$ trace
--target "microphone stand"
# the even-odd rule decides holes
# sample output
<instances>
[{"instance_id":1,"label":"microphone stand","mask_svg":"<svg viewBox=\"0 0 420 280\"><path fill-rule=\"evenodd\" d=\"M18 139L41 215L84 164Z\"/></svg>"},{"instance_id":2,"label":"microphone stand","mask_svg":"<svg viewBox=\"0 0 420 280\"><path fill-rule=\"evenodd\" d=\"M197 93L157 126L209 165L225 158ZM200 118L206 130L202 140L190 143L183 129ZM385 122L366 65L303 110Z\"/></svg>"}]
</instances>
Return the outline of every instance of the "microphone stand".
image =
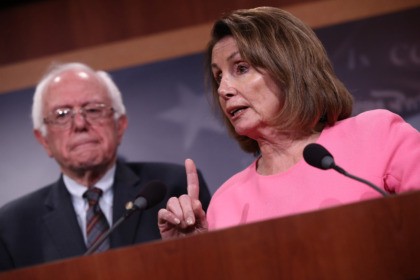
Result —
<instances>
[{"instance_id":1,"label":"microphone stand","mask_svg":"<svg viewBox=\"0 0 420 280\"><path fill-rule=\"evenodd\" d=\"M331 167L338 172L346 176L363 183L366 184L383 195L385 197L387 197L391 195L380 188L368 181L364 179L358 177L349 173L340 167L334 164L333 163Z\"/></svg>"},{"instance_id":2,"label":"microphone stand","mask_svg":"<svg viewBox=\"0 0 420 280\"><path fill-rule=\"evenodd\" d=\"M110 235L121 223L133 213L137 210L139 209L136 205L136 204L130 201L126 205L126 211L123 216L118 219L109 229L109 230L98 239L84 254L84 256L87 256L93 253Z\"/></svg>"}]
</instances>

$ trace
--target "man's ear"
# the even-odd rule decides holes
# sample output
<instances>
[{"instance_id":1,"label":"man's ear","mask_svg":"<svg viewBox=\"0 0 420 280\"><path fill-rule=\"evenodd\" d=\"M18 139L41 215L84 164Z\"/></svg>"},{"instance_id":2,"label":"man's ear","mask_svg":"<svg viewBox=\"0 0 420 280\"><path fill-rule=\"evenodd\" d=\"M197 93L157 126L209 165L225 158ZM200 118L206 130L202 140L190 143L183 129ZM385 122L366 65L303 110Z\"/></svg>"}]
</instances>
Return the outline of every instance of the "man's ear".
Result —
<instances>
[{"instance_id":1,"label":"man's ear","mask_svg":"<svg viewBox=\"0 0 420 280\"><path fill-rule=\"evenodd\" d=\"M117 121L117 125L118 141L119 145L121 143L123 136L128 125L128 119L126 115L123 115L119 117Z\"/></svg>"},{"instance_id":2,"label":"man's ear","mask_svg":"<svg viewBox=\"0 0 420 280\"><path fill-rule=\"evenodd\" d=\"M38 142L42 145L46 152L47 152L48 156L52 157L52 154L50 149L49 146L47 137L42 135L41 131L36 129L34 130L33 131L34 135Z\"/></svg>"}]
</instances>

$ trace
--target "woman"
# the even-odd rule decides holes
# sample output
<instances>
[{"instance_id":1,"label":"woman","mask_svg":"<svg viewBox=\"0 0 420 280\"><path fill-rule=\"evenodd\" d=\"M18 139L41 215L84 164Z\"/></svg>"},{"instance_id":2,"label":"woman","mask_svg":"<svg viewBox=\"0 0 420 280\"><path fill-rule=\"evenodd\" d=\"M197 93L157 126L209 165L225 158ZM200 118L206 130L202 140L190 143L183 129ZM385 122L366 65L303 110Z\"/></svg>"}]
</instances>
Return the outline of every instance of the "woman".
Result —
<instances>
[{"instance_id":1,"label":"woman","mask_svg":"<svg viewBox=\"0 0 420 280\"><path fill-rule=\"evenodd\" d=\"M379 192L333 171L323 171L308 165L303 159L303 150L309 143L318 143L324 146L334 155L336 162L350 172L370 181L389 193L397 193L420 187L420 134L398 116L385 110L373 110L352 118L352 97L335 75L324 48L312 30L292 15L277 8L263 7L247 10L239 10L215 22L207 52L209 78L216 107L221 114L230 133L238 142L244 151L254 154L258 157L249 167L233 176L220 187L213 196L206 216L197 197L199 189L195 173L194 163L190 160L185 161L189 181L188 194L168 201L167 208L160 210L158 221L162 237L167 238L213 229L223 228L266 219L305 212L380 196Z\"/></svg>"}]
</instances>

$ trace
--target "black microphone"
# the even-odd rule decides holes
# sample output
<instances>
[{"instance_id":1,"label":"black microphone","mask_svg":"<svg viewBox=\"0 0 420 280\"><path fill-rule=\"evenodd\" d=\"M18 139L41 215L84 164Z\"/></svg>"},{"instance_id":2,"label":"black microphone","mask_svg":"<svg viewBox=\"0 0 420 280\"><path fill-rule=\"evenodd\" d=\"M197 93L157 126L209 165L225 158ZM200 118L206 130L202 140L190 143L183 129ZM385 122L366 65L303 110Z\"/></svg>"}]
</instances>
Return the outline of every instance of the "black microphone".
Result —
<instances>
[{"instance_id":1,"label":"black microphone","mask_svg":"<svg viewBox=\"0 0 420 280\"><path fill-rule=\"evenodd\" d=\"M122 217L121 217L109 228L107 232L100 237L85 253L84 256L89 255L97 249L104 241L118 226L135 212L138 211L146 210L156 205L163 200L166 194L166 185L160 181L149 181L136 197L134 201L130 201L126 203L125 208L126 210Z\"/></svg>"},{"instance_id":2,"label":"black microphone","mask_svg":"<svg viewBox=\"0 0 420 280\"><path fill-rule=\"evenodd\" d=\"M366 180L350 174L342 168L335 164L333 157L330 152L320 145L316 143L311 143L305 147L303 152L303 156L306 162L310 165L317 168L325 170L329 169L333 169L342 174L348 177L356 180L365 184L369 186L384 196L389 196L389 194L377 186L370 182Z\"/></svg>"}]
</instances>

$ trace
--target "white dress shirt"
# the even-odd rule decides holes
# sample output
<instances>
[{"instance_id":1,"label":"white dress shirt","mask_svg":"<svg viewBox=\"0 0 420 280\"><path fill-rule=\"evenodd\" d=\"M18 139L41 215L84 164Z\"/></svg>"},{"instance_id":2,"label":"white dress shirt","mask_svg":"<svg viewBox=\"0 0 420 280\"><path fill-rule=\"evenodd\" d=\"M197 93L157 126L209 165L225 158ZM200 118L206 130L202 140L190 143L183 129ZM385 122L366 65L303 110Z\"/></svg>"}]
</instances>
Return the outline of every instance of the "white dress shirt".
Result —
<instances>
[{"instance_id":1,"label":"white dress shirt","mask_svg":"<svg viewBox=\"0 0 420 280\"><path fill-rule=\"evenodd\" d=\"M82 231L85 242L87 242L86 225L86 214L89 207L87 200L83 198L83 195L87 189L87 187L79 184L69 177L63 174L63 178L65 185L67 189L70 193L72 198L72 202L76 213L78 222ZM113 195L113 191L112 187L114 179L115 169L116 169L115 164L94 186L104 191L99 201L99 205L107 220L110 226L112 225Z\"/></svg>"}]
</instances>

